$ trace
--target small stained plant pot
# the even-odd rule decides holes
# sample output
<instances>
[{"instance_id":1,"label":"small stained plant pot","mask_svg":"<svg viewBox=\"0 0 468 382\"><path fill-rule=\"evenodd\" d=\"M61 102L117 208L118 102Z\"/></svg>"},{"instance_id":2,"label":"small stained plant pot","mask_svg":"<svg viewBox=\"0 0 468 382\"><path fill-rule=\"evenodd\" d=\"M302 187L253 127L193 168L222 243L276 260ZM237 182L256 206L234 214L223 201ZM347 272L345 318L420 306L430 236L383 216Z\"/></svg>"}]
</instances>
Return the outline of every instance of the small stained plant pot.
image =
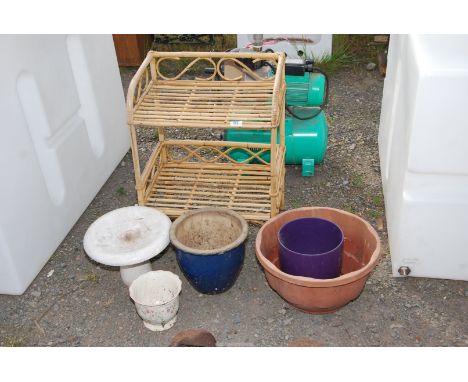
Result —
<instances>
[{"instance_id":1,"label":"small stained plant pot","mask_svg":"<svg viewBox=\"0 0 468 382\"><path fill-rule=\"evenodd\" d=\"M244 218L232 210L221 208L202 208L185 213L173 222L170 232L170 239L176 250L176 255L179 266L190 283L197 291L206 294L217 294L226 291L233 285L239 274L244 260L245 242L248 232L248 225Z\"/></svg>"},{"instance_id":2,"label":"small stained plant pot","mask_svg":"<svg viewBox=\"0 0 468 382\"><path fill-rule=\"evenodd\" d=\"M171 272L159 270L145 273L133 281L129 288L129 292L130 296L135 303L136 310L147 328L153 331L163 331L169 329L175 324L179 307L179 295L181 291L182 283L179 277Z\"/></svg>"},{"instance_id":3,"label":"small stained plant pot","mask_svg":"<svg viewBox=\"0 0 468 382\"><path fill-rule=\"evenodd\" d=\"M359 296L362 291L371 272L377 265L381 252L381 246L379 236L373 227L366 221L358 216L342 210L324 207L304 207L283 212L269 220L262 226L257 235L256 242L256 252L257 258L264 270L266 278L269 284L282 298L295 307L308 313L321 314L334 312ZM325 279L291 275L285 272L280 268L279 253L278 232L283 225L293 220L312 217L325 219L331 221L340 227L344 236L344 241L340 274L337 278Z\"/></svg>"},{"instance_id":4,"label":"small stained plant pot","mask_svg":"<svg viewBox=\"0 0 468 382\"><path fill-rule=\"evenodd\" d=\"M278 233L280 267L282 271L292 275L310 277L318 279L331 279L339 276L341 268L341 258L343 247L344 238L342 230L334 223L328 220L320 218L299 218L284 224L280 229Z\"/></svg>"}]
</instances>

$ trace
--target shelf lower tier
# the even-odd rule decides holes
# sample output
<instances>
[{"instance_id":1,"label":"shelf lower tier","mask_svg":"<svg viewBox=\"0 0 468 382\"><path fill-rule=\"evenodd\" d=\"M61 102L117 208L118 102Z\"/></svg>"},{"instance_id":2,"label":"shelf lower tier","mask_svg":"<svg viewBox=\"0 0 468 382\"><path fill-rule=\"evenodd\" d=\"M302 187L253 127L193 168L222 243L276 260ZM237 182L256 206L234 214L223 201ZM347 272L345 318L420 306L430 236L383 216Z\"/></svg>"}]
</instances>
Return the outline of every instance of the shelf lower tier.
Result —
<instances>
[{"instance_id":1,"label":"shelf lower tier","mask_svg":"<svg viewBox=\"0 0 468 382\"><path fill-rule=\"evenodd\" d=\"M271 185L270 165L255 166L255 169L249 169L249 165L227 165L223 163L206 165L198 163L183 162L179 163L170 162L163 164L157 172L145 199L145 205L157 208L172 218L176 218L186 211L204 207L222 207L231 209L242 215L246 220L256 222L266 221L271 217L272 199L270 195Z\"/></svg>"}]
</instances>

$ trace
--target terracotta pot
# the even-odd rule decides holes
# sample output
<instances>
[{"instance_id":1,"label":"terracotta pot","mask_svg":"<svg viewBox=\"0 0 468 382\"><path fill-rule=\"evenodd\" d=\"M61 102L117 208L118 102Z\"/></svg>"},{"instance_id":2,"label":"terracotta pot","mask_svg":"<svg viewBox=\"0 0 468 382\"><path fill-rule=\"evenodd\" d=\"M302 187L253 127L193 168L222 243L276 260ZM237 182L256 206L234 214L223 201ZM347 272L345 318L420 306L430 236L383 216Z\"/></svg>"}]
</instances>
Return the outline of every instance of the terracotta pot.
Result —
<instances>
[{"instance_id":1,"label":"terracotta pot","mask_svg":"<svg viewBox=\"0 0 468 382\"><path fill-rule=\"evenodd\" d=\"M297 308L306 312L320 314L334 312L359 296L363 289L370 272L374 269L380 256L381 249L380 240L377 233L368 222L353 214L337 209L322 207L305 207L284 212L266 222L258 232L256 240L256 255L265 272L268 283L281 297ZM292 220L306 217L316 217L330 220L340 227L345 237L340 277L330 279L316 279L308 277L290 275L280 270L279 265L279 247L277 237L279 229L286 223Z\"/></svg>"}]
</instances>

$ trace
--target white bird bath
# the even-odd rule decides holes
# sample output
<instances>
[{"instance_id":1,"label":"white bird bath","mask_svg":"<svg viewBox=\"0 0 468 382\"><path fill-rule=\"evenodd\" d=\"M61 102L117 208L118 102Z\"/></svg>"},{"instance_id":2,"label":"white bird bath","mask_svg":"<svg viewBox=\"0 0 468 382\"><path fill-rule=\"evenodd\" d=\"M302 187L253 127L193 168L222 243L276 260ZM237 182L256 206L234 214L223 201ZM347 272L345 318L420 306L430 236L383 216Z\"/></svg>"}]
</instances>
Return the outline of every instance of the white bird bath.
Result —
<instances>
[{"instance_id":1,"label":"white bird bath","mask_svg":"<svg viewBox=\"0 0 468 382\"><path fill-rule=\"evenodd\" d=\"M171 221L166 215L154 208L141 206L131 206L114 210L98 218L88 229L84 237L84 248L89 257L102 264L120 267L120 273L123 281L128 287L138 277L143 274L152 271L151 264L149 260L163 251L169 243L169 233Z\"/></svg>"}]
</instances>

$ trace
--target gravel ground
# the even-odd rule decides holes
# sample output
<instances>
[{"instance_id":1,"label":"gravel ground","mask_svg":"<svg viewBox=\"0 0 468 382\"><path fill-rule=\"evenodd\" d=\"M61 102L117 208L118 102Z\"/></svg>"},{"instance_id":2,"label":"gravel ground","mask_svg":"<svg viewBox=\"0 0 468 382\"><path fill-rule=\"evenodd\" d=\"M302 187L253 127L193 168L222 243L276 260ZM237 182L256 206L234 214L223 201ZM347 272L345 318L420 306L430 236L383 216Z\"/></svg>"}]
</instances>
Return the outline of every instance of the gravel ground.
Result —
<instances>
[{"instance_id":1,"label":"gravel ground","mask_svg":"<svg viewBox=\"0 0 468 382\"><path fill-rule=\"evenodd\" d=\"M254 242L258 227L250 226L245 263L236 284L224 294L213 296L200 295L188 283L178 268L173 250L169 248L153 262L154 268L172 271L180 276L183 282L178 320L173 329L156 334L145 329L132 303L116 269L100 266L89 259L83 251L82 238L89 225L99 216L116 208L134 204L136 200L130 153L126 156L32 284L22 296L0 296L0 344L6 346L166 346L178 331L189 328L205 328L214 334L220 346L286 346L291 340L310 339L324 346L468 346L468 282L417 278L393 279L384 222L384 208L378 160L377 137L383 81L375 71L367 72L364 67L340 72L331 78L331 98L327 113L330 125L329 147L324 163L316 168L316 176L307 178L300 177L300 167L288 166L286 180L286 209L304 206L329 206L348 210L366 218L377 228L382 240L384 254L360 297L334 314L324 315L309 315L292 308L268 286L260 266L255 259ZM154 137L147 133L143 139L143 154L149 154L149 145L154 145ZM122 79L125 89L133 72L122 69Z\"/></svg>"}]
</instances>

